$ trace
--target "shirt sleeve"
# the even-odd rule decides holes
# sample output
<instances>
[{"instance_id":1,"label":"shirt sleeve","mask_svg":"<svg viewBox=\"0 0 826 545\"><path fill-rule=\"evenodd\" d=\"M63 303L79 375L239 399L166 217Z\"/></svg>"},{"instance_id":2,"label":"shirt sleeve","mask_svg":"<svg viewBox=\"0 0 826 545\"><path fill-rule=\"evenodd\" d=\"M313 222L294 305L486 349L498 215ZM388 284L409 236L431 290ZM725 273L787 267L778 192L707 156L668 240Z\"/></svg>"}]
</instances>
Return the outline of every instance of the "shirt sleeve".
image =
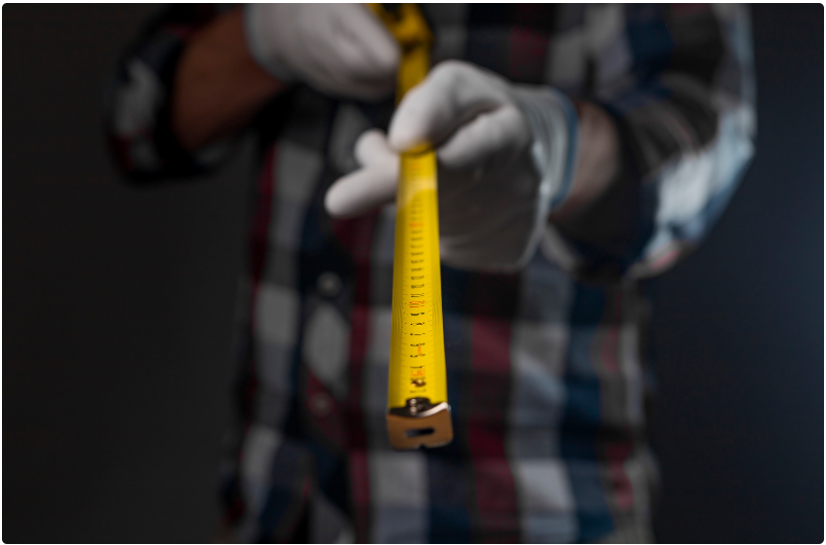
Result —
<instances>
[{"instance_id":1,"label":"shirt sleeve","mask_svg":"<svg viewBox=\"0 0 826 545\"><path fill-rule=\"evenodd\" d=\"M223 160L232 146L225 141L191 154L180 145L171 129L170 104L176 69L182 50L191 36L225 9L213 5L179 4L163 8L149 21L141 35L127 50L119 61L107 94L105 120L106 138L115 161L130 180L141 183L160 181L167 178L188 176L208 171Z\"/></svg>"},{"instance_id":2,"label":"shirt sleeve","mask_svg":"<svg viewBox=\"0 0 826 545\"><path fill-rule=\"evenodd\" d=\"M585 29L585 38L592 46L586 69L593 91L591 100L602 105L615 120L622 142L620 183L634 183L638 192L632 237L600 245L583 243L551 228L544 246L552 253L564 253L563 259L584 276L641 278L655 275L674 265L701 242L727 205L753 155L756 128L754 75L748 7L741 5L683 5L662 6L646 4L594 9L614 10L612 15L591 18L599 23Z\"/></svg>"}]
</instances>

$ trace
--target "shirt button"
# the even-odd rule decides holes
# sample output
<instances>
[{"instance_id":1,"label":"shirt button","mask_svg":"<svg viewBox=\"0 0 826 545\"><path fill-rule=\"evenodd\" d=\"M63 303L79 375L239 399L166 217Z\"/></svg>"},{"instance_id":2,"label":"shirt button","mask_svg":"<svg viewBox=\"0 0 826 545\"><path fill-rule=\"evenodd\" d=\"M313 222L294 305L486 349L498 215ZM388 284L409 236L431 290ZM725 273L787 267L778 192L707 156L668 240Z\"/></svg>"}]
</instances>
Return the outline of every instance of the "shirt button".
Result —
<instances>
[{"instance_id":1,"label":"shirt button","mask_svg":"<svg viewBox=\"0 0 826 545\"><path fill-rule=\"evenodd\" d=\"M342 284L340 277L335 273L327 271L320 275L318 279L317 286L320 293L325 296L331 298L336 296L340 292Z\"/></svg>"},{"instance_id":2,"label":"shirt button","mask_svg":"<svg viewBox=\"0 0 826 545\"><path fill-rule=\"evenodd\" d=\"M327 416L331 412L333 404L329 396L324 393L317 393L312 396L310 400L310 406L311 410L315 415L320 417Z\"/></svg>"}]
</instances>

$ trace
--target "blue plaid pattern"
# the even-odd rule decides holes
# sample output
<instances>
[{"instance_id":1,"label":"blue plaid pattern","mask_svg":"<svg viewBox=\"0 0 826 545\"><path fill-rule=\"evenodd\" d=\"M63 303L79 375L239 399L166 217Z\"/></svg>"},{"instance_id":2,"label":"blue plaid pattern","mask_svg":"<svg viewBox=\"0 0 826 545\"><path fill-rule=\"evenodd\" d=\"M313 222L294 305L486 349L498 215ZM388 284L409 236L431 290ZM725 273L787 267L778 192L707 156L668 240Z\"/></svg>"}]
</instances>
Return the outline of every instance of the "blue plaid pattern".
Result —
<instances>
[{"instance_id":1,"label":"blue plaid pattern","mask_svg":"<svg viewBox=\"0 0 826 545\"><path fill-rule=\"evenodd\" d=\"M640 187L636 238L597 248L549 226L539 249L522 272L489 275L442 267L448 391L453 411L455 440L434 451L396 452L389 447L384 423L389 345L394 217L392 207L354 220L333 220L322 210L325 191L336 178L356 168L353 143L366 128L388 126L393 103L367 104L336 100L299 85L267 106L256 121L262 152L249 233L249 267L241 282L237 343L237 420L228 436L223 491L228 517L244 541L514 542L558 542L649 539L651 495L657 481L646 439L644 400L649 391L644 346L648 306L636 280L662 271L698 245L726 205L752 155L755 126L753 77L748 14L744 6L661 5L429 4L422 7L434 33L433 60L465 59L520 83L550 85L573 98L595 101L614 117L623 139L623 174ZM144 183L197 173L221 163L220 147L197 155L182 153L168 126L168 92L177 59L189 36L220 13L221 8L177 5L158 17L124 57L110 94L108 125L113 152L127 174Z\"/></svg>"}]
</instances>

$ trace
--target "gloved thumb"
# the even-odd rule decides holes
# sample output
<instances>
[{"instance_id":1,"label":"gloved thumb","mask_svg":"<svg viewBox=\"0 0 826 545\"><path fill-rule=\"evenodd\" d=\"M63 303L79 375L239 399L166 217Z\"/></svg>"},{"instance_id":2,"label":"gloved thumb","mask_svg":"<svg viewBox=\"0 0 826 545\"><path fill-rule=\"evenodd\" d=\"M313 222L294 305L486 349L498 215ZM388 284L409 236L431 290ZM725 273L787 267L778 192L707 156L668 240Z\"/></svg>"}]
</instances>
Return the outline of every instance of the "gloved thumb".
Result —
<instances>
[{"instance_id":1,"label":"gloved thumb","mask_svg":"<svg viewBox=\"0 0 826 545\"><path fill-rule=\"evenodd\" d=\"M336 218L349 218L366 213L395 199L399 169L398 156L389 147L383 132L376 130L372 130L364 133L356 143L355 156L362 168L335 181L325 196L325 208L330 215Z\"/></svg>"},{"instance_id":2,"label":"gloved thumb","mask_svg":"<svg viewBox=\"0 0 826 545\"><path fill-rule=\"evenodd\" d=\"M422 144L426 144L437 147L449 138L457 129L483 112L491 111L509 102L505 82L495 76L461 62L447 61L437 66L420 85L409 91L400 104L391 122L388 137L390 147L397 152L405 151Z\"/></svg>"}]
</instances>

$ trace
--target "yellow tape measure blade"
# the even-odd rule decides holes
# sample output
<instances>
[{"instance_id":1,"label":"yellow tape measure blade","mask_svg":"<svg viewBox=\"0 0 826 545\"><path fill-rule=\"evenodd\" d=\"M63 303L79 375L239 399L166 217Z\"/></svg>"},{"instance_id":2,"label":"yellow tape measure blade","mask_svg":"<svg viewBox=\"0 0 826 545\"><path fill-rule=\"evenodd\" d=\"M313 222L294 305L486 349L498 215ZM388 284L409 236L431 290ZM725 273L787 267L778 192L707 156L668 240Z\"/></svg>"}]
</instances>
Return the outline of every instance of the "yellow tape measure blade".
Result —
<instances>
[{"instance_id":1,"label":"yellow tape measure blade","mask_svg":"<svg viewBox=\"0 0 826 545\"><path fill-rule=\"evenodd\" d=\"M435 153L430 149L402 154L397 201L390 367L388 398L388 429L392 446L402 449L443 445L452 441L452 427L448 403L442 316L436 169Z\"/></svg>"},{"instance_id":2,"label":"yellow tape measure blade","mask_svg":"<svg viewBox=\"0 0 826 545\"><path fill-rule=\"evenodd\" d=\"M426 148L402 154L398 189L394 259L392 315L387 424L391 445L398 449L412 449L421 446L435 447L450 443L453 435L447 392L442 316L436 168L435 152ZM432 37L422 14L416 4L399 4L391 13L381 4L369 4L370 8L384 23L400 44L403 53L398 74L397 100L426 77L429 66L429 51Z\"/></svg>"}]
</instances>

